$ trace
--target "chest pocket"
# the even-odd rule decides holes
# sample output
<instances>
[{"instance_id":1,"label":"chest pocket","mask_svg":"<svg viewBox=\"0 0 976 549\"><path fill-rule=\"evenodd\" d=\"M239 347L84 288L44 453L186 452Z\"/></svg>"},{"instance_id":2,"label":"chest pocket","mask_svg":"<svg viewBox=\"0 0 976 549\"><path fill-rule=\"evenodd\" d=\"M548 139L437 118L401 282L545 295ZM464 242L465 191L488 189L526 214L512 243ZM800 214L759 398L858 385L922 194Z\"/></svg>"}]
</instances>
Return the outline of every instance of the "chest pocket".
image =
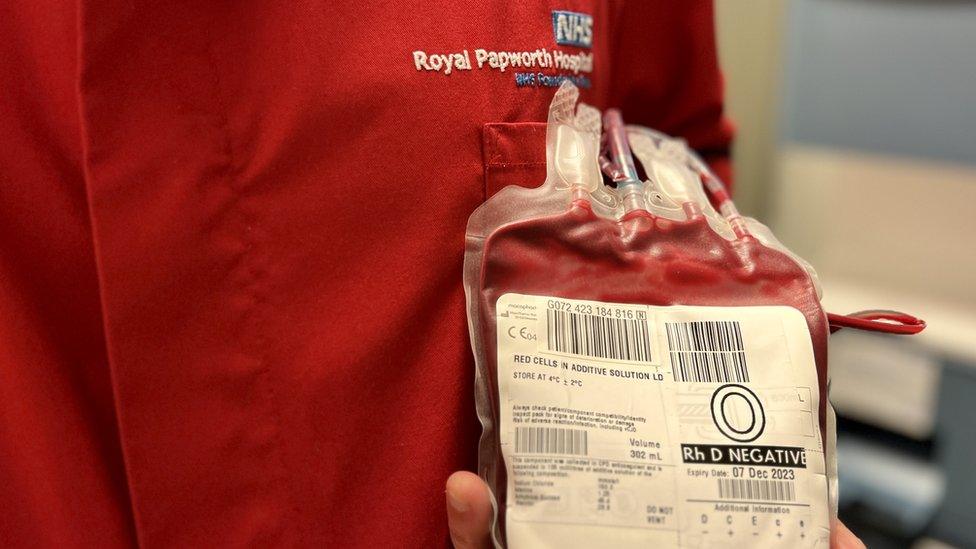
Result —
<instances>
[{"instance_id":1,"label":"chest pocket","mask_svg":"<svg viewBox=\"0 0 976 549\"><path fill-rule=\"evenodd\" d=\"M489 198L507 185L519 185L525 187L537 187L544 182L546 175L546 122L520 122L518 123L488 123L483 126L483 152L485 199Z\"/></svg>"}]
</instances>

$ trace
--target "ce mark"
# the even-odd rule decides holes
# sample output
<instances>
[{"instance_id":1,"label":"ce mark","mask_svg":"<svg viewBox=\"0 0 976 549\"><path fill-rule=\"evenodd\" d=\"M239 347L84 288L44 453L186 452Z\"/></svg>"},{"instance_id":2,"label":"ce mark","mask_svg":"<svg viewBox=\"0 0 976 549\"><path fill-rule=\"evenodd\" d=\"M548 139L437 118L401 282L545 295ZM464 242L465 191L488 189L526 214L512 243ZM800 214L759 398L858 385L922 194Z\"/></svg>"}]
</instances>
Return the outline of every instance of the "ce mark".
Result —
<instances>
[{"instance_id":1,"label":"ce mark","mask_svg":"<svg viewBox=\"0 0 976 549\"><path fill-rule=\"evenodd\" d=\"M720 432L728 438L738 442L751 442L755 440L763 433L766 423L766 418L761 402L755 393L743 385L735 384L727 384L716 389L711 398L711 413L713 421Z\"/></svg>"},{"instance_id":2,"label":"ce mark","mask_svg":"<svg viewBox=\"0 0 976 549\"><path fill-rule=\"evenodd\" d=\"M508 328L508 334L511 339L517 339L517 337L527 340L534 341L537 339L536 334L531 332L527 327L522 327L518 328L513 326Z\"/></svg>"}]
</instances>

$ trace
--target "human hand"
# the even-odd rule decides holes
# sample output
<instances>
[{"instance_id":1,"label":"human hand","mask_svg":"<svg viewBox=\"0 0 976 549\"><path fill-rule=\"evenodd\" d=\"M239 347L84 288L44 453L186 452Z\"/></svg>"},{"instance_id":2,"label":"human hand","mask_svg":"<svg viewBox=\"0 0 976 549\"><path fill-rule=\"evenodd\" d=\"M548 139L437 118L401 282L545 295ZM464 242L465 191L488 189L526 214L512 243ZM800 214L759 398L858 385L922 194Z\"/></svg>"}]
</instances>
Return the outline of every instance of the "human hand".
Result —
<instances>
[{"instance_id":1,"label":"human hand","mask_svg":"<svg viewBox=\"0 0 976 549\"><path fill-rule=\"evenodd\" d=\"M446 485L446 505L450 535L455 549L490 549L490 539L489 532L493 514L488 488L481 478L472 472L460 471L449 476Z\"/></svg>"}]
</instances>

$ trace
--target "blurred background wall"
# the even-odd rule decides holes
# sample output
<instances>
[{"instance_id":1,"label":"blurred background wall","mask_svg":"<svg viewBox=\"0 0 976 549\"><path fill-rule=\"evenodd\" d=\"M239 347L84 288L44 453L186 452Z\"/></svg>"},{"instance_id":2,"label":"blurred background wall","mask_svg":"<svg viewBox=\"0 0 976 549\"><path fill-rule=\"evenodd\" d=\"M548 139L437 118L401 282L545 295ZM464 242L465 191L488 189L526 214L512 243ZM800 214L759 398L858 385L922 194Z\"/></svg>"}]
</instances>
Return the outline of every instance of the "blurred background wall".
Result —
<instances>
[{"instance_id":1,"label":"blurred background wall","mask_svg":"<svg viewBox=\"0 0 976 549\"><path fill-rule=\"evenodd\" d=\"M739 129L735 148L737 203L742 211L769 224L784 243L814 264L821 276L827 309L841 313L878 307L901 309L925 318L931 327L919 337L898 339L844 331L831 340L831 398L840 416L840 438L842 515L872 547L911 547L944 543L959 547L976 547L976 289L976 215L972 215L976 191L976 0L716 0L719 52L726 76L728 108Z\"/></svg>"}]
</instances>

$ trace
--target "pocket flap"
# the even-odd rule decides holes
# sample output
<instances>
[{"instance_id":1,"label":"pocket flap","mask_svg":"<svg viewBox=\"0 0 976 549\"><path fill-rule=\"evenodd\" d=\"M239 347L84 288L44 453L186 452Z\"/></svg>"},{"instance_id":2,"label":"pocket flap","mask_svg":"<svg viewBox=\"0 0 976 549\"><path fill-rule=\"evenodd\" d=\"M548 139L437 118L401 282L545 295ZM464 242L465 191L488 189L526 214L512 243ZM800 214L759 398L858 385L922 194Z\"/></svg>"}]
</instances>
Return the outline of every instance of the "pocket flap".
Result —
<instances>
[{"instance_id":1,"label":"pocket flap","mask_svg":"<svg viewBox=\"0 0 976 549\"><path fill-rule=\"evenodd\" d=\"M483 126L483 156L485 180L485 198L487 199L506 186L515 184L526 187L537 187L544 182L546 175L546 122L520 122L518 123L488 123Z\"/></svg>"}]
</instances>

